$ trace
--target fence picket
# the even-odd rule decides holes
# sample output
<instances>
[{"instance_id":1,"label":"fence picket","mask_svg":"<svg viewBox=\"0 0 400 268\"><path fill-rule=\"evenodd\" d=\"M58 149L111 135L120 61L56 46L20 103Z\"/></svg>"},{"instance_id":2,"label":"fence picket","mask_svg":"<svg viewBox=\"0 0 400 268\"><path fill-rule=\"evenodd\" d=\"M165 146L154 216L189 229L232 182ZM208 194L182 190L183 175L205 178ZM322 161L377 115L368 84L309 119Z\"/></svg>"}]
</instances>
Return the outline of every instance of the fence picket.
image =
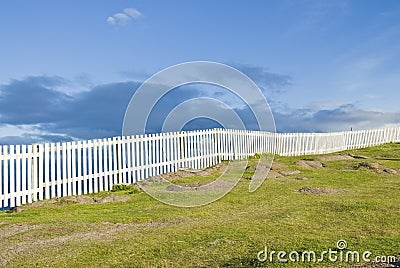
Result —
<instances>
[{"instance_id":1,"label":"fence picket","mask_svg":"<svg viewBox=\"0 0 400 268\"><path fill-rule=\"evenodd\" d=\"M21 204L21 200L23 192L22 193L21 186L22 182L20 181L22 180L21 173L21 147L20 145L16 145L15 148L15 194L16 192L15 197L16 199L15 204L16 206L20 206Z\"/></svg>"},{"instance_id":2,"label":"fence picket","mask_svg":"<svg viewBox=\"0 0 400 268\"><path fill-rule=\"evenodd\" d=\"M21 184L22 192L22 204L31 203L28 201L29 197L29 193L28 188L29 190L29 185L28 183L30 179L30 168L31 168L29 160L30 158L30 152L26 150L29 150L30 146L22 145L22 152L21 156L22 162L22 186ZM1 188L0 190L0 195L1 193ZM1 177L1 173L0 171L0 175Z\"/></svg>"},{"instance_id":3,"label":"fence picket","mask_svg":"<svg viewBox=\"0 0 400 268\"><path fill-rule=\"evenodd\" d=\"M98 192L102 189L99 189L99 179L100 179L98 167L99 165L99 156L101 152L100 149L100 145L98 140L93 140L93 151L92 158L93 164L92 162L93 168L93 177L91 181L92 182L92 186L95 192Z\"/></svg>"}]
</instances>

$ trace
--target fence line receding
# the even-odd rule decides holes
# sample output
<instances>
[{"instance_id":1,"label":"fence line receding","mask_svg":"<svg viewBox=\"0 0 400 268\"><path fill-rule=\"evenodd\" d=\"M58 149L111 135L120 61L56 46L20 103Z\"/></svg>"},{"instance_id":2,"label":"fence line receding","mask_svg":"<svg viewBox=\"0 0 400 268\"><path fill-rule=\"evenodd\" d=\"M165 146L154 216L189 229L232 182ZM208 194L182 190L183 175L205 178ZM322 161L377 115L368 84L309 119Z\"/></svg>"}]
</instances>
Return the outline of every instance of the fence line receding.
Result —
<instances>
[{"instance_id":1,"label":"fence line receding","mask_svg":"<svg viewBox=\"0 0 400 268\"><path fill-rule=\"evenodd\" d=\"M36 201L50 198L84 194L110 190L114 184L130 184L152 176L176 171L180 168L202 169L219 163L223 160L233 160L242 159L257 153L271 153L287 156L322 154L351 149L363 148L390 142L400 142L400 127L329 133L276 133L253 131L217 129L153 134L69 142L26 145L6 145L0 146L0 208L13 207Z\"/></svg>"}]
</instances>

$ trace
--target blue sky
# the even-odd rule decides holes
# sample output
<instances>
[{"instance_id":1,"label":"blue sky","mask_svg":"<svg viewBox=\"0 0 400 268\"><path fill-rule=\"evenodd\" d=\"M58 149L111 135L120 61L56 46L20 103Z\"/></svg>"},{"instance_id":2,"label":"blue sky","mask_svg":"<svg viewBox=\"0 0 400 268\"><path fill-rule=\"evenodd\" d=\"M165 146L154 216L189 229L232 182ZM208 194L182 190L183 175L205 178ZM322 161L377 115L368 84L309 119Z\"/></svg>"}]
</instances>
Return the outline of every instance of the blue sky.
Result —
<instances>
[{"instance_id":1,"label":"blue sky","mask_svg":"<svg viewBox=\"0 0 400 268\"><path fill-rule=\"evenodd\" d=\"M132 95L141 83L155 73L169 66L188 61L213 61L232 65L251 77L260 86L271 105L278 131L336 131L391 126L400 123L400 110L398 104L400 97L400 1L200 1L183 1L115 0L111 1L43 0L27 1L0 1L0 143L23 143L98 138L120 135L124 111ZM178 103L183 100L180 95L170 101Z\"/></svg>"}]
</instances>

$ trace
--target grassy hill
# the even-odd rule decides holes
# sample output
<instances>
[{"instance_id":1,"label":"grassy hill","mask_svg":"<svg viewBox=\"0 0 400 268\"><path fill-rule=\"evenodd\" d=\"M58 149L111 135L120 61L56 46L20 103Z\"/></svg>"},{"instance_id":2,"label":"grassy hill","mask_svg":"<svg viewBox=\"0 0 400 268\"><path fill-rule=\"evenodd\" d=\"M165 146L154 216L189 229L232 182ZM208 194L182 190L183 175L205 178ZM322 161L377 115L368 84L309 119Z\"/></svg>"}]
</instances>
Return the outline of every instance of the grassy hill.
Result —
<instances>
[{"instance_id":1,"label":"grassy hill","mask_svg":"<svg viewBox=\"0 0 400 268\"><path fill-rule=\"evenodd\" d=\"M242 179L234 189L222 199L209 205L196 208L178 208L166 205L154 200L135 186L119 187L118 191L101 193L83 197L72 197L39 202L23 207L12 213L0 212L0 266L13 267L87 267L258 267L271 266L269 260L260 263L256 255L267 247L268 251L294 251L301 255L305 251L321 252L330 249L335 249L337 240L346 240L347 250L363 252L372 251L371 259L378 255L389 256L398 256L400 252L400 144L388 144L371 148L338 153L326 156L284 157L277 156L272 171L261 187L254 193L248 193L249 181L257 159L250 159L249 166ZM171 175L176 184L200 184L213 179L223 171L224 163L201 174L193 175L183 172ZM273 266L283 267L314 266L342 266L352 265L344 262L330 262L327 257L322 263L304 262L280 263L275 255Z\"/></svg>"}]
</instances>

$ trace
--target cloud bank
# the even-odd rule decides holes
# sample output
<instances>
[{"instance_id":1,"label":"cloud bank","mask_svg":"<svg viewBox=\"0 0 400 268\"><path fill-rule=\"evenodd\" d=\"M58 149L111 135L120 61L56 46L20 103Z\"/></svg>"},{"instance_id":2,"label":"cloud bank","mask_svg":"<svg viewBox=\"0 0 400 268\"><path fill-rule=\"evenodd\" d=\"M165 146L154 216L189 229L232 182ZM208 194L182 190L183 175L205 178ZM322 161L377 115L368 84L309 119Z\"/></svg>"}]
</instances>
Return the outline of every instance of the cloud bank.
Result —
<instances>
[{"instance_id":1,"label":"cloud bank","mask_svg":"<svg viewBox=\"0 0 400 268\"><path fill-rule=\"evenodd\" d=\"M124 10L115 14L111 16L107 17L106 22L111 25L117 25L122 26L126 25L132 20L136 20L142 18L143 16L141 12L134 8L125 8Z\"/></svg>"},{"instance_id":2,"label":"cloud bank","mask_svg":"<svg viewBox=\"0 0 400 268\"><path fill-rule=\"evenodd\" d=\"M140 86L140 82L130 81L109 83L92 86L72 96L59 90L60 87L65 88L73 84L66 79L56 76L33 76L18 80L12 80L7 84L0 85L0 144L28 144L41 142L57 142L81 139L93 139L117 136L121 135L123 118L128 104L136 89ZM353 103L338 105L328 109L308 108L301 108L287 109L276 101L269 99L274 116L278 132L325 132L364 129L392 126L400 123L400 113L369 110L359 108ZM213 88L198 87L192 85L185 88L176 88L158 102L149 117L152 132L160 131L163 122L173 108L179 104L187 100L200 97L210 97L220 100L238 113L249 129L257 129L254 116L246 105L239 105L240 99ZM265 91L274 91L276 96L280 92L288 89L292 84L292 78L285 75L274 74L258 68L252 67L243 71L251 78ZM201 118L191 121L184 130L215 127L217 123ZM202 114L201 107L191 106L191 114ZM215 112L221 111L221 107L215 107ZM210 112L214 107L209 107Z\"/></svg>"}]
</instances>

